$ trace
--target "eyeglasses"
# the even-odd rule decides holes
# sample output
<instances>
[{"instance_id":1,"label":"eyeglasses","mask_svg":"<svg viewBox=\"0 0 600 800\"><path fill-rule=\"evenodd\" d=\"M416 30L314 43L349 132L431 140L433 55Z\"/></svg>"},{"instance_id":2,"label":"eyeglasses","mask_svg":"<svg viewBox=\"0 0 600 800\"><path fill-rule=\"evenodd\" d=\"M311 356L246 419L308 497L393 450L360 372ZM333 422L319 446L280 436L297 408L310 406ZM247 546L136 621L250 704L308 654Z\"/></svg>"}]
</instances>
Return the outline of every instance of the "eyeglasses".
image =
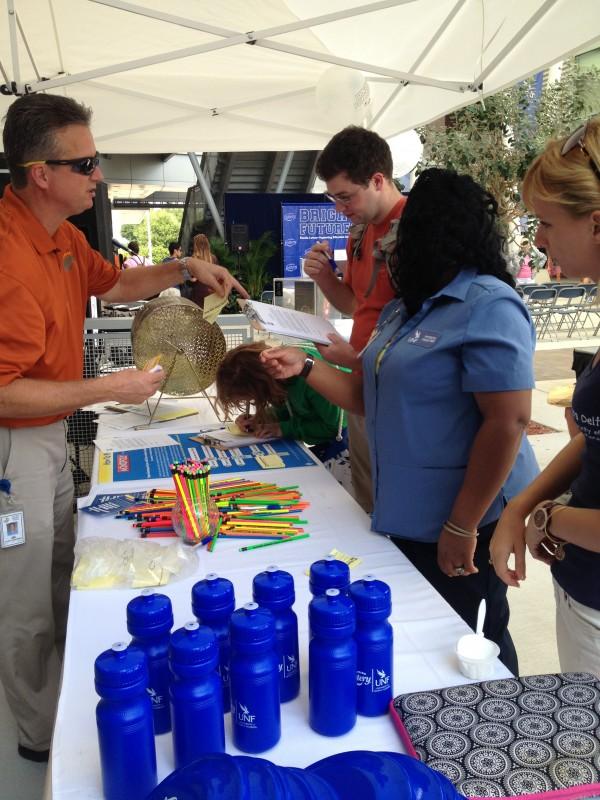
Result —
<instances>
[{"instance_id":1,"label":"eyeglasses","mask_svg":"<svg viewBox=\"0 0 600 800\"><path fill-rule=\"evenodd\" d=\"M16 165L19 167L25 168L41 164L70 166L73 172L86 176L91 175L98 166L100 161L98 156L87 157L72 159L58 159L36 160L23 163Z\"/></svg>"},{"instance_id":2,"label":"eyeglasses","mask_svg":"<svg viewBox=\"0 0 600 800\"><path fill-rule=\"evenodd\" d=\"M360 186L354 191L350 193L330 194L325 191L324 195L327 199L336 204L343 206L349 206L352 202L353 198L365 187Z\"/></svg>"},{"instance_id":3,"label":"eyeglasses","mask_svg":"<svg viewBox=\"0 0 600 800\"><path fill-rule=\"evenodd\" d=\"M589 121L587 121L570 135L564 144L561 150L561 156L565 156L576 147L579 147L581 151L585 154L594 173L600 181L600 168L590 154L586 147L584 142L587 131Z\"/></svg>"}]
</instances>

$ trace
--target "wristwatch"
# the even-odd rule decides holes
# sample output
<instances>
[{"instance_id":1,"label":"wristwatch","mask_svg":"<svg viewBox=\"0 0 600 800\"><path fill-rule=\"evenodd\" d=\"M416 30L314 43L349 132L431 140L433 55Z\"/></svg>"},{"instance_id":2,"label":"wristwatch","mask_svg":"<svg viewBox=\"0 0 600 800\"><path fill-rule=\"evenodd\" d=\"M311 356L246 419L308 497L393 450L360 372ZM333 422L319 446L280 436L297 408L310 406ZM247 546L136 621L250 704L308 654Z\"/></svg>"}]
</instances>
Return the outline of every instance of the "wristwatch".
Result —
<instances>
[{"instance_id":1,"label":"wristwatch","mask_svg":"<svg viewBox=\"0 0 600 800\"><path fill-rule=\"evenodd\" d=\"M184 257L179 259L179 262L182 266L182 277L184 282L190 280L194 277L189 270L188 265L189 261L189 257Z\"/></svg>"},{"instance_id":2,"label":"wristwatch","mask_svg":"<svg viewBox=\"0 0 600 800\"><path fill-rule=\"evenodd\" d=\"M543 501L535 510L533 514L533 522L536 529L542 533L547 534L547 528L553 512L556 506L562 505L554 501Z\"/></svg>"},{"instance_id":3,"label":"wristwatch","mask_svg":"<svg viewBox=\"0 0 600 800\"><path fill-rule=\"evenodd\" d=\"M304 364L300 373L299 372L299 377L306 378L309 374L314 366L315 360L312 356L308 355L307 354Z\"/></svg>"}]
</instances>

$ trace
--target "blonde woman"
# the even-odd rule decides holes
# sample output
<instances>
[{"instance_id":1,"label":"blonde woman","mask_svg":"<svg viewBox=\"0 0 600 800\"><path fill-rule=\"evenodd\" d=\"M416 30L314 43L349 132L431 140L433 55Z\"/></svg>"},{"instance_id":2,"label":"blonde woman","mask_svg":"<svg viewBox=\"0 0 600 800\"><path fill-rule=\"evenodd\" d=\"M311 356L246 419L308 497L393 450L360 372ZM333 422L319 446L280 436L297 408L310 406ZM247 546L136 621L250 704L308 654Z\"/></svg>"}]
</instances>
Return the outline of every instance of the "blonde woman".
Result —
<instances>
[{"instance_id":1,"label":"blonde woman","mask_svg":"<svg viewBox=\"0 0 600 800\"><path fill-rule=\"evenodd\" d=\"M600 473L600 350L578 379L573 398L573 414L580 431L531 484L509 502L500 520L490 546L491 557L498 576L510 586L517 586L525 577L525 544L533 557L549 565L553 574L556 603L556 629L561 669L565 671L587 671L600 675ZM543 153L531 164L523 185L523 199L540 221L534 244L544 248L570 278L590 278L597 282L600 278L600 116L590 120L566 139L549 141ZM572 493L568 504L557 503L554 499L570 488ZM510 553L514 553L514 567L508 567Z\"/></svg>"},{"instance_id":2,"label":"blonde woman","mask_svg":"<svg viewBox=\"0 0 600 800\"><path fill-rule=\"evenodd\" d=\"M209 263L218 264L218 260L212 252L209 241L206 235L202 234L196 234L193 239L193 257L198 258ZM195 281L186 284L186 292L185 296L203 308L204 298L211 293L211 290L202 284Z\"/></svg>"}]
</instances>

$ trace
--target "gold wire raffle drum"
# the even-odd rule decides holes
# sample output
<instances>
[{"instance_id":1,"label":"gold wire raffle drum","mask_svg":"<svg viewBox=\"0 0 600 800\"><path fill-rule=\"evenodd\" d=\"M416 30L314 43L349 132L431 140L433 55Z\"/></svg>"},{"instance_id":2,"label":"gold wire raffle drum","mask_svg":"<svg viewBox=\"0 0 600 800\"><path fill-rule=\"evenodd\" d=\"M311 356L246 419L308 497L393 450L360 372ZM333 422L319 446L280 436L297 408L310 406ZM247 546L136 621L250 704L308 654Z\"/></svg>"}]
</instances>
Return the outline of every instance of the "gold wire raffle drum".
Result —
<instances>
[{"instance_id":1,"label":"gold wire raffle drum","mask_svg":"<svg viewBox=\"0 0 600 800\"><path fill-rule=\"evenodd\" d=\"M161 390L165 393L176 396L192 395L204 390L214 382L218 366L226 353L226 340L218 324L211 324L204 319L202 310L194 303L184 298L176 297L165 297L152 300L135 316L131 332L134 363L138 369L144 369L149 361L158 359L165 372L166 378Z\"/></svg>"}]
</instances>

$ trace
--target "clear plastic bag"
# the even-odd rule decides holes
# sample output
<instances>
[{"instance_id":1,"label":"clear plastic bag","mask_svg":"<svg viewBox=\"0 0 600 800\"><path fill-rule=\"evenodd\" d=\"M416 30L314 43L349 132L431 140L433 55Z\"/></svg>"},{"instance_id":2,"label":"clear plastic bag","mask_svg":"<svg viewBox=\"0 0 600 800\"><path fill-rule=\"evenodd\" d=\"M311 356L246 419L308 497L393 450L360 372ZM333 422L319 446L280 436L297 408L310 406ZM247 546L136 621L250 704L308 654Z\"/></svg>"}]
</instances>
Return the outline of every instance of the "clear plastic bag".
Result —
<instances>
[{"instance_id":1,"label":"clear plastic bag","mask_svg":"<svg viewBox=\"0 0 600 800\"><path fill-rule=\"evenodd\" d=\"M164 545L154 542L139 540L122 540L110 538L90 537L78 541L75 548L75 563L71 581L72 589L85 589L138 588L160 586L192 576L197 570L197 555L195 549L187 547L180 542Z\"/></svg>"}]
</instances>

